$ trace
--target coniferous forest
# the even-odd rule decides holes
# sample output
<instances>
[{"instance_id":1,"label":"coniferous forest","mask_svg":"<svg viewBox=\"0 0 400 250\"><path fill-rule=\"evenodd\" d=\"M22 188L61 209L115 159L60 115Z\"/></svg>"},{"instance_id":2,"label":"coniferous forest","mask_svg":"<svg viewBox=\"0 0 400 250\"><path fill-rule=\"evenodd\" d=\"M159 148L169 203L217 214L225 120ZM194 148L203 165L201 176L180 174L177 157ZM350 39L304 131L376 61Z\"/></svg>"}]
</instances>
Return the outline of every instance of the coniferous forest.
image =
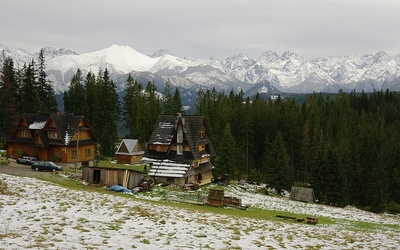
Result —
<instances>
[{"instance_id":1,"label":"coniferous forest","mask_svg":"<svg viewBox=\"0 0 400 250\"><path fill-rule=\"evenodd\" d=\"M353 205L373 212L394 211L399 212L400 195L400 93L387 91L376 91L372 93L340 92L334 95L326 95L319 93L301 95L302 99L294 97L280 98L274 100L263 98L259 95L245 99L242 92L221 93L213 89L199 89L193 114L205 116L209 134L218 155L213 161L215 168L215 174L227 174L233 179L264 183L281 193L295 185L312 187L320 203L337 206ZM68 91L64 92L64 113L69 113L85 115L101 147L99 152L102 157L112 157L115 152L115 142L119 140L118 131L128 131L125 137L138 139L144 145L149 140L156 119L159 114L175 114L182 111L182 103L179 90L167 82L164 90L157 90L153 82L148 82L146 86L129 76L126 82L125 95L119 100L115 85L107 69L100 69L97 76L90 71L85 77L79 69L73 77ZM0 132L2 146L7 141L21 113L56 113L57 107L53 89L46 78L44 58L42 56L38 63L33 62L20 69L15 69L12 59L4 57L0 77Z\"/></svg>"}]
</instances>

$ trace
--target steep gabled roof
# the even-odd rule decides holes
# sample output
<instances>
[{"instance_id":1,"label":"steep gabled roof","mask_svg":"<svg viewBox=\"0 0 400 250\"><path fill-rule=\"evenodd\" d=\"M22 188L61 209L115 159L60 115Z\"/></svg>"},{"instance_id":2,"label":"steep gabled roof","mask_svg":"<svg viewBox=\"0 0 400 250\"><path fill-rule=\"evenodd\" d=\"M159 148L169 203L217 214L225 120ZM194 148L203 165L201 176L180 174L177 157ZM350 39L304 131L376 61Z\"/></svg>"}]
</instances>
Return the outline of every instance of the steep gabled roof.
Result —
<instances>
[{"instance_id":1,"label":"steep gabled roof","mask_svg":"<svg viewBox=\"0 0 400 250\"><path fill-rule=\"evenodd\" d=\"M50 115L51 118L55 124L57 129L60 134L60 135L63 140L65 145L68 145L74 133L78 130L80 122L81 122L84 117L82 116L84 115Z\"/></svg>"},{"instance_id":2,"label":"steep gabled roof","mask_svg":"<svg viewBox=\"0 0 400 250\"><path fill-rule=\"evenodd\" d=\"M192 152L193 156L197 159L202 157L204 153L203 151L199 151L199 147L197 147L201 144L208 144L209 148L208 149L210 155L213 156L215 155L215 151L210 140L207 133L205 133L203 138L200 137L200 132L202 131L207 132L207 130L205 124L205 120L204 116L184 116L183 118L185 119L184 124L184 132L187 140Z\"/></svg>"},{"instance_id":3,"label":"steep gabled roof","mask_svg":"<svg viewBox=\"0 0 400 250\"><path fill-rule=\"evenodd\" d=\"M87 125L87 123L83 115L49 115L29 113L24 113L21 117L17 128L28 128L33 137L39 136L43 144L41 146L47 147L49 144L54 145L58 145L62 146L70 144L72 136L75 134L78 129L90 129L85 127L80 128L79 125L83 120ZM53 130L57 131L62 139L48 138L46 132L44 132L49 130ZM16 137L11 139L10 141L15 142L21 141L22 142L28 143L32 141L32 138L20 138ZM95 140L87 140L79 143L95 143ZM49 127L51 121L53 122L55 127ZM27 122L25 126L23 121ZM73 144L77 142L72 142Z\"/></svg>"},{"instance_id":4,"label":"steep gabled roof","mask_svg":"<svg viewBox=\"0 0 400 250\"><path fill-rule=\"evenodd\" d=\"M151 137L148 144L157 144L170 146L176 136L177 132L177 128L181 126L183 130L183 135L187 143L190 148L194 159L198 159L207 156L215 156L215 151L213 146L208 135L204 116L198 116L164 115L159 115L156 121L156 124ZM206 144L207 146L206 151L199 151L199 145ZM200 132L204 130L204 137L200 138Z\"/></svg>"},{"instance_id":5,"label":"steep gabled roof","mask_svg":"<svg viewBox=\"0 0 400 250\"><path fill-rule=\"evenodd\" d=\"M138 140L136 139L123 139L120 144L115 154L120 155L137 155L144 154L144 151L134 151L135 148L138 144Z\"/></svg>"},{"instance_id":6,"label":"steep gabled roof","mask_svg":"<svg viewBox=\"0 0 400 250\"><path fill-rule=\"evenodd\" d=\"M33 127L30 129L41 129L44 127L40 128L35 128L38 127L37 124L42 124L44 125L48 120L49 116L48 115L40 114L28 113L24 113L23 115L22 113L23 120L24 118L28 125L28 127ZM43 123L44 121L44 124Z\"/></svg>"},{"instance_id":7,"label":"steep gabled roof","mask_svg":"<svg viewBox=\"0 0 400 250\"><path fill-rule=\"evenodd\" d=\"M176 116L168 115L159 115L157 118L155 127L154 128L153 132L149 141L150 144L157 144L170 145L171 142L175 133L176 125Z\"/></svg>"}]
</instances>

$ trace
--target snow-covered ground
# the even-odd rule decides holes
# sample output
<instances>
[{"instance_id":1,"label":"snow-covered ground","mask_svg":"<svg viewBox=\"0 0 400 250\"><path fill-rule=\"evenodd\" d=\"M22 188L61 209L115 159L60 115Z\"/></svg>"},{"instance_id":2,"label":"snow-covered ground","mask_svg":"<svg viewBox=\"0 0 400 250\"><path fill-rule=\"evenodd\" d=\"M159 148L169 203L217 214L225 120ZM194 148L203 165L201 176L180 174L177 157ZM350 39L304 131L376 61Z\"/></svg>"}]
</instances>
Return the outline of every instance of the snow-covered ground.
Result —
<instances>
[{"instance_id":1,"label":"snow-covered ground","mask_svg":"<svg viewBox=\"0 0 400 250\"><path fill-rule=\"evenodd\" d=\"M291 201L287 199L272 197L246 191L239 187L226 187L226 194L242 197L243 202L251 205L250 214L254 207L326 217L342 223L312 225L304 223L255 219L181 209L136 199L129 195L125 197L102 193L71 190L31 178L0 174L0 178L5 181L14 194L8 195L0 194L0 249L170 249L400 249L400 220L399 216L373 214L350 207L343 209ZM353 221L378 223L375 228L356 229L347 225Z\"/></svg>"}]
</instances>

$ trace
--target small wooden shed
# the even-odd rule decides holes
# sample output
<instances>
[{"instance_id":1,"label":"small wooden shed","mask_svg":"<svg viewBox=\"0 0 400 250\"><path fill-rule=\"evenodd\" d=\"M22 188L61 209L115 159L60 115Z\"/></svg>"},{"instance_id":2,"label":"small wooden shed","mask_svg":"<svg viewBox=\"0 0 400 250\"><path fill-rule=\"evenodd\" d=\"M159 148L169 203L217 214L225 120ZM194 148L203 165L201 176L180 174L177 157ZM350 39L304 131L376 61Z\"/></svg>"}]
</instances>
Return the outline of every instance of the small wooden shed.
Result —
<instances>
[{"instance_id":1,"label":"small wooden shed","mask_svg":"<svg viewBox=\"0 0 400 250\"><path fill-rule=\"evenodd\" d=\"M120 144L115 154L116 155L117 163L130 164L135 164L139 163L144 153L144 151L137 139L123 139Z\"/></svg>"},{"instance_id":2,"label":"small wooden shed","mask_svg":"<svg viewBox=\"0 0 400 250\"><path fill-rule=\"evenodd\" d=\"M132 166L127 166L126 168L116 167L108 167L90 166L86 166L88 167L83 167L82 172L82 179L91 185L97 185L106 186L119 185L129 189L132 189L138 186L147 174L136 170L134 170Z\"/></svg>"},{"instance_id":3,"label":"small wooden shed","mask_svg":"<svg viewBox=\"0 0 400 250\"><path fill-rule=\"evenodd\" d=\"M289 199L292 200L305 202L310 203L315 203L315 196L314 192L312 188L298 187L292 187Z\"/></svg>"}]
</instances>

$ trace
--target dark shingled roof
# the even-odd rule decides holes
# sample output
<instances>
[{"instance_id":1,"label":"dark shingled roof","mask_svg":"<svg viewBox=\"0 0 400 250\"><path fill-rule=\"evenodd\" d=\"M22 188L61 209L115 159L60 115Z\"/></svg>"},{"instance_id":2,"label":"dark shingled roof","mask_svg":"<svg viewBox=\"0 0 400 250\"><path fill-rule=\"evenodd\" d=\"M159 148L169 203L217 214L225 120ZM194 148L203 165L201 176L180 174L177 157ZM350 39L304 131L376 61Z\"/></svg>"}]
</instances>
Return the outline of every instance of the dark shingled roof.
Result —
<instances>
[{"instance_id":1,"label":"dark shingled roof","mask_svg":"<svg viewBox=\"0 0 400 250\"><path fill-rule=\"evenodd\" d=\"M171 142L174 135L176 124L176 116L168 115L159 115L156 121L156 124L151 137L149 141L149 143L156 143L165 144L169 145Z\"/></svg>"},{"instance_id":2,"label":"dark shingled roof","mask_svg":"<svg viewBox=\"0 0 400 250\"><path fill-rule=\"evenodd\" d=\"M26 121L28 125L28 129L32 124L38 124L48 122L51 118L55 125L54 131L56 129L62 139L51 139L47 137L46 132L39 128L29 128L33 136L34 131L38 131L38 134L41 139L43 144L42 146L46 147L49 145L61 145L61 146L70 144L70 140L73 134L79 129L88 129L86 128L79 128L80 123L84 117L83 115L69 115L71 114L64 115L60 115L54 114L48 115L29 113L25 113L21 115ZM86 143L91 144L95 141L91 140ZM85 143L86 142L83 141L79 143Z\"/></svg>"},{"instance_id":3,"label":"dark shingled roof","mask_svg":"<svg viewBox=\"0 0 400 250\"><path fill-rule=\"evenodd\" d=\"M69 138L77 131L79 124L82 120L84 118L83 115L51 115L51 117L56 125L57 129L60 134L61 138L63 138L65 144L68 145L70 141L68 138Z\"/></svg>"},{"instance_id":4,"label":"dark shingled roof","mask_svg":"<svg viewBox=\"0 0 400 250\"><path fill-rule=\"evenodd\" d=\"M207 153L211 156L215 156L215 151L213 146L207 133L207 129L205 124L205 120L204 116L197 116L163 115L159 115L156 121L156 124L151 137L148 144L172 145L170 144L175 141L174 139L176 136L176 131L178 123L182 123L183 127L184 137L188 144L190 148L193 155L191 158L197 159L201 158L203 154ZM206 152L200 151L198 146L201 144L207 144ZM200 131L206 132L204 137L200 139ZM146 154L150 157L153 152L151 151L147 151ZM184 159L188 159L186 154ZM161 155L157 155L158 159Z\"/></svg>"}]
</instances>

